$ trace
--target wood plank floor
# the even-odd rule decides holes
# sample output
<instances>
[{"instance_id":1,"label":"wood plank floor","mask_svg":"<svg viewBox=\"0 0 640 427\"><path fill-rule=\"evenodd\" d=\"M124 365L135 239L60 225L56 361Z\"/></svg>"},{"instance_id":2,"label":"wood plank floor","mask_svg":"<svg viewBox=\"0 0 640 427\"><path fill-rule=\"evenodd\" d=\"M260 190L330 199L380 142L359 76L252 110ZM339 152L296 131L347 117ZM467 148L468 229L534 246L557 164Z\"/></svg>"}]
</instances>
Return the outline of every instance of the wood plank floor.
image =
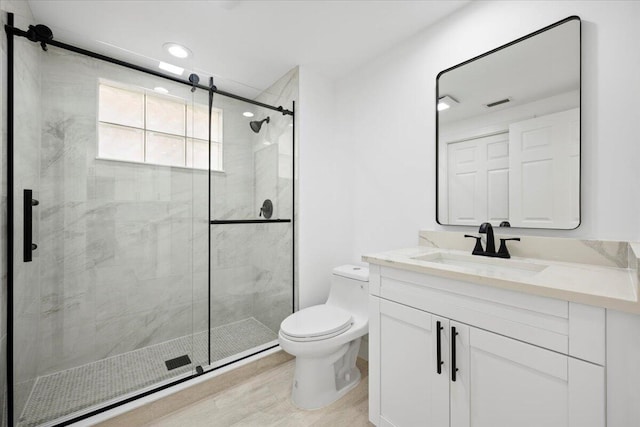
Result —
<instances>
[{"instance_id":1,"label":"wood plank floor","mask_svg":"<svg viewBox=\"0 0 640 427\"><path fill-rule=\"evenodd\" d=\"M359 385L337 402L320 410L308 411L297 409L291 402L290 396L295 360L287 362L247 380L229 389L220 392L146 424L146 426L177 427L194 426L235 426L301 426L343 426L356 427L373 425L368 422L368 367L366 362L358 358L358 366L363 374Z\"/></svg>"}]
</instances>

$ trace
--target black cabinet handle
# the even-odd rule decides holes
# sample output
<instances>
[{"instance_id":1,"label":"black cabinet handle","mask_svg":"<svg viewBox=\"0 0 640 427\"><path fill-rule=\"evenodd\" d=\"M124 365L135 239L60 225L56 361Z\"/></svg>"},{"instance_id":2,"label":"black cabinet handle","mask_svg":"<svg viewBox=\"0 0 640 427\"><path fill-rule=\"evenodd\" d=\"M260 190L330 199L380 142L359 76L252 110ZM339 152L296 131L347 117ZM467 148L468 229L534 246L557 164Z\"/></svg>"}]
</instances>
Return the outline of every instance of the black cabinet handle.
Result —
<instances>
[{"instance_id":1,"label":"black cabinet handle","mask_svg":"<svg viewBox=\"0 0 640 427\"><path fill-rule=\"evenodd\" d=\"M456 381L456 374L458 370L456 366L456 337L458 334L455 327L451 327L451 381L454 382Z\"/></svg>"},{"instance_id":2,"label":"black cabinet handle","mask_svg":"<svg viewBox=\"0 0 640 427\"><path fill-rule=\"evenodd\" d=\"M440 321L437 321L436 324L437 334L436 338L437 348L437 373L441 375L443 360L442 362L441 347L441 331L443 328Z\"/></svg>"},{"instance_id":3,"label":"black cabinet handle","mask_svg":"<svg viewBox=\"0 0 640 427\"><path fill-rule=\"evenodd\" d=\"M23 258L24 262L32 262L32 253L38 246L32 242L33 238L33 219L32 208L39 205L39 201L34 199L33 198L33 191L29 189L23 189L23 231L24 241Z\"/></svg>"}]
</instances>

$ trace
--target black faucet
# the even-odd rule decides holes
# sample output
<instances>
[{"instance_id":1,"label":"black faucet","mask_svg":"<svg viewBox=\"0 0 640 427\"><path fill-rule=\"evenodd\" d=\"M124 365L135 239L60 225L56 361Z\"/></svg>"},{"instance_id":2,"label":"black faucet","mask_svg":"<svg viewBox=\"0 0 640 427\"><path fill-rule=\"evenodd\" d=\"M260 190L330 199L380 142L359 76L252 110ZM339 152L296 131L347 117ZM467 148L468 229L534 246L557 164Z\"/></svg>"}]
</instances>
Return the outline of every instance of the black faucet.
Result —
<instances>
[{"instance_id":1,"label":"black faucet","mask_svg":"<svg viewBox=\"0 0 640 427\"><path fill-rule=\"evenodd\" d=\"M476 243L472 252L472 255L476 255L503 258L511 258L505 242L511 240L520 241L520 238L500 238L500 249L496 252L495 245L495 240L492 225L487 222L480 224L479 233L487 235L487 241L485 250L482 248L481 239L479 236L465 235L465 237L476 239Z\"/></svg>"},{"instance_id":2,"label":"black faucet","mask_svg":"<svg viewBox=\"0 0 640 427\"><path fill-rule=\"evenodd\" d=\"M478 232L481 234L486 234L487 236L485 252L485 256L495 256L496 251L495 248L495 243L493 229L492 225L488 221L481 224Z\"/></svg>"}]
</instances>

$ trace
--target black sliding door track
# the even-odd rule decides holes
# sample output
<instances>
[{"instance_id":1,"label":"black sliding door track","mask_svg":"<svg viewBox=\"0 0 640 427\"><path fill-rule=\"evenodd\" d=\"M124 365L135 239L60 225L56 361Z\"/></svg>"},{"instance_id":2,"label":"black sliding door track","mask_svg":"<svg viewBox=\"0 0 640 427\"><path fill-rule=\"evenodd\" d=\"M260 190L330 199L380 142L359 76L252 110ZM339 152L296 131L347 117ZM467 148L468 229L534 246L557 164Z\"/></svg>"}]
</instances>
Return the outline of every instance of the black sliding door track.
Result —
<instances>
[{"instance_id":1,"label":"black sliding door track","mask_svg":"<svg viewBox=\"0 0 640 427\"><path fill-rule=\"evenodd\" d=\"M179 83L207 91L211 91L218 94L282 113L284 115L294 115L293 111L285 109L281 106L276 107L268 104L259 102L248 98L218 89L215 86L211 87L203 85L167 75L157 71L121 60L72 45L51 39L52 40L31 39L26 31L20 29L13 26L13 19L5 27L7 34L10 35L24 37L31 41L42 43L87 56L120 66L149 74Z\"/></svg>"}]
</instances>

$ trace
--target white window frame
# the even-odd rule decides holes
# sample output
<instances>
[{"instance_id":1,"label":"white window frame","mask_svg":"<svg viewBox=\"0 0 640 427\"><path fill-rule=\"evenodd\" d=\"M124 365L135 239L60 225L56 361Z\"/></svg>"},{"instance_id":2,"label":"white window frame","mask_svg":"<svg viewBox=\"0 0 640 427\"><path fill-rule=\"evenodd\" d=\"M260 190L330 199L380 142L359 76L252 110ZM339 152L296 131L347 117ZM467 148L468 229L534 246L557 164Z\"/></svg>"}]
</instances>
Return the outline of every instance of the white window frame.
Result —
<instances>
[{"instance_id":1,"label":"white window frame","mask_svg":"<svg viewBox=\"0 0 640 427\"><path fill-rule=\"evenodd\" d=\"M188 141L208 143L208 140L188 136L188 128L189 124L187 119L188 115L187 110L190 106L194 107L198 106L208 108L208 105L192 103L185 99L180 97L162 94L140 87L132 86L113 81L100 79L97 86L97 132L96 159L107 161L124 162L137 164L181 168L208 171L208 167L204 168L187 165L187 145ZM143 127L140 127L100 120L100 86L106 86L143 95ZM141 131L143 136L143 161L138 161L100 156L100 124L122 128L136 129ZM147 96L151 96L157 99L166 99L171 102L179 102L184 104L185 123L184 132L179 134L163 132L147 128ZM184 164L180 165L170 165L151 162L147 160L147 132L183 138L184 144ZM224 163L223 155L224 151L223 138L223 110L218 108L212 107L212 122L217 114L218 125L217 127L218 131L211 133L211 145L217 145L219 150L218 154L219 158L218 165L211 165L211 172L224 172Z\"/></svg>"}]
</instances>

